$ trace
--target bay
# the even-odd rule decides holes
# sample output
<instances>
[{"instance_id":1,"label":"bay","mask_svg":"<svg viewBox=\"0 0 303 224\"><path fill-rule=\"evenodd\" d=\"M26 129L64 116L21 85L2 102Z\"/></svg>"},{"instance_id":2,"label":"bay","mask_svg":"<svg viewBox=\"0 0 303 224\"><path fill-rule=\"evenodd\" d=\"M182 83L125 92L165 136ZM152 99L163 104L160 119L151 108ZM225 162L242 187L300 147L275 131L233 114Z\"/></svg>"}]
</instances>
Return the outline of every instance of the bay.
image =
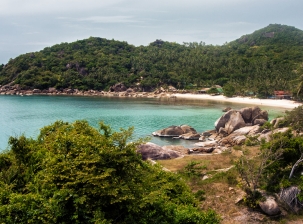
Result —
<instances>
[{"instance_id":1,"label":"bay","mask_svg":"<svg viewBox=\"0 0 303 224\"><path fill-rule=\"evenodd\" d=\"M5 150L8 146L7 142L10 136L19 136L23 134L28 137L37 137L41 128L58 120L70 122L77 120L87 120L91 126L98 127L98 122L103 121L117 131L122 128L134 127L134 139L147 136L151 137L150 141L160 145L179 144L187 147L191 147L195 141L175 140L164 138L152 137L152 132L173 125L178 125L187 124L195 128L199 133L214 128L214 122L223 114L222 109L229 106L236 110L249 105L240 104L220 103L213 101L202 101L170 99L138 98L81 97L77 96L0 96L0 150ZM279 115L283 115L285 109L269 107L262 107L262 109L268 110L271 119Z\"/></svg>"}]
</instances>

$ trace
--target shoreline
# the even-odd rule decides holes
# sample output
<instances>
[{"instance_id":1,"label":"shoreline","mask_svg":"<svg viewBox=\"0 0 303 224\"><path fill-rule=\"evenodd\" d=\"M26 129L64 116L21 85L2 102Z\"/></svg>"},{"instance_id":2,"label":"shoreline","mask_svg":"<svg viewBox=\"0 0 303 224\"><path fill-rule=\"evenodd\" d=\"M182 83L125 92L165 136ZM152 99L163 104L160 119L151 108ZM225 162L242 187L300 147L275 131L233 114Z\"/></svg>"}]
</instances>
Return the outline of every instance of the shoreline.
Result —
<instances>
[{"instance_id":1,"label":"shoreline","mask_svg":"<svg viewBox=\"0 0 303 224\"><path fill-rule=\"evenodd\" d=\"M270 107L283 108L288 109L292 109L294 108L302 105L303 104L295 101L283 99L263 99L244 97L235 97L229 98L222 95L217 95L213 96L206 94L193 94L189 93L183 94L176 93L171 95L175 97L178 99L201 100L207 100L219 102L224 102L242 104L253 105L261 107L263 106Z\"/></svg>"},{"instance_id":2,"label":"shoreline","mask_svg":"<svg viewBox=\"0 0 303 224\"><path fill-rule=\"evenodd\" d=\"M68 89L64 91L52 90L54 91L42 91L37 89L31 90L19 90L15 89L13 90L5 90L0 91L0 95L13 95L26 96L37 95L60 96L67 96L104 97L132 98L150 98L161 99L184 100L190 100L211 101L216 102L229 103L244 104L252 106L252 105L262 107L264 106L269 107L273 107L287 109L292 109L303 104L292 100L282 99L263 99L244 97L234 97L230 98L222 95L197 94L191 93L180 93L163 91L161 92L126 92L128 91L120 92L109 92L92 90L84 91L74 90Z\"/></svg>"}]
</instances>

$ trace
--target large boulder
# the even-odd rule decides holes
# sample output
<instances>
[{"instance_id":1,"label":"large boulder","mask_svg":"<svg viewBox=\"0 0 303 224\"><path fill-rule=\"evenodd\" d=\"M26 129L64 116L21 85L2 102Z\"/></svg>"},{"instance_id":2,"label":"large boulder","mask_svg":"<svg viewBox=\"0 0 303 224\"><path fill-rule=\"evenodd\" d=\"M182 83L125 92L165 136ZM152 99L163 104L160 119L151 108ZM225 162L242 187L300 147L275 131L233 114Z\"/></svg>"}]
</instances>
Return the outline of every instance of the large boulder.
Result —
<instances>
[{"instance_id":1,"label":"large boulder","mask_svg":"<svg viewBox=\"0 0 303 224\"><path fill-rule=\"evenodd\" d=\"M164 149L160 146L157 145L153 143L147 142L149 143L139 145L138 148L137 152L141 154L143 160L151 159L154 160L163 160L176 158L181 156L177 153L178 152L168 149Z\"/></svg>"},{"instance_id":2,"label":"large boulder","mask_svg":"<svg viewBox=\"0 0 303 224\"><path fill-rule=\"evenodd\" d=\"M239 111L242 117L246 124L247 123L252 123L252 108L250 107L246 107L244 108L243 108Z\"/></svg>"},{"instance_id":3,"label":"large boulder","mask_svg":"<svg viewBox=\"0 0 303 224\"><path fill-rule=\"evenodd\" d=\"M254 123L256 119L263 119L267 121L268 121L268 112L264 110L262 110L257 106L256 106L252 108L252 123L254 124L256 123Z\"/></svg>"},{"instance_id":4,"label":"large boulder","mask_svg":"<svg viewBox=\"0 0 303 224\"><path fill-rule=\"evenodd\" d=\"M177 137L183 134L184 134L184 133L181 127L179 126L170 126L164 129L159 130L152 133L154 136L165 137Z\"/></svg>"},{"instance_id":5,"label":"large boulder","mask_svg":"<svg viewBox=\"0 0 303 224\"><path fill-rule=\"evenodd\" d=\"M302 207L303 201L298 198L299 195L301 191L297 186L290 186L290 187L282 189L279 194L279 198L281 202L288 207L288 209L297 213L300 210L302 210Z\"/></svg>"},{"instance_id":6,"label":"large boulder","mask_svg":"<svg viewBox=\"0 0 303 224\"><path fill-rule=\"evenodd\" d=\"M232 133L232 134L226 137L222 138L219 142L220 145L229 146L240 145L244 144L247 138L245 135L239 135Z\"/></svg>"},{"instance_id":7,"label":"large boulder","mask_svg":"<svg viewBox=\"0 0 303 224\"><path fill-rule=\"evenodd\" d=\"M188 125L182 125L180 126L183 131L184 134L191 133L196 134L197 132L195 129Z\"/></svg>"},{"instance_id":8,"label":"large boulder","mask_svg":"<svg viewBox=\"0 0 303 224\"><path fill-rule=\"evenodd\" d=\"M225 124L229 121L231 114L235 113L237 111L233 110L230 110L227 112L218 119L216 120L215 124L215 128L218 132L221 127L225 128Z\"/></svg>"},{"instance_id":9,"label":"large boulder","mask_svg":"<svg viewBox=\"0 0 303 224\"><path fill-rule=\"evenodd\" d=\"M262 211L266 214L270 216L274 216L280 214L281 212L281 211L278 204L273 197L269 196L265 196L265 200L260 202L259 201L259 205Z\"/></svg>"},{"instance_id":10,"label":"large boulder","mask_svg":"<svg viewBox=\"0 0 303 224\"><path fill-rule=\"evenodd\" d=\"M223 138L219 141L219 144L224 145L229 145L231 146L236 145L240 145L244 144L247 138L246 136L254 136L258 133L260 132L260 126L256 125L254 126L246 126L236 130L234 132L227 136Z\"/></svg>"},{"instance_id":11,"label":"large boulder","mask_svg":"<svg viewBox=\"0 0 303 224\"><path fill-rule=\"evenodd\" d=\"M272 131L266 131L265 133L261 133L258 138L258 141L261 141L263 139L267 142L271 141L272 137L273 134L278 133L284 133L288 131L289 131L289 127L284 127L286 128L279 128Z\"/></svg>"},{"instance_id":12,"label":"large boulder","mask_svg":"<svg viewBox=\"0 0 303 224\"><path fill-rule=\"evenodd\" d=\"M245 122L240 113L241 112L233 111L230 115L230 119L228 121L225 125L225 130L226 130L228 134L230 134L234 131L238 129L246 126Z\"/></svg>"},{"instance_id":13,"label":"large boulder","mask_svg":"<svg viewBox=\"0 0 303 224\"><path fill-rule=\"evenodd\" d=\"M190 126L186 125L182 125L180 126L171 126L161 130L156 131L152 133L154 136L165 137L178 137L182 138L182 135L187 134L189 134L183 137L187 137L198 134L197 133L196 130Z\"/></svg>"},{"instance_id":14,"label":"large boulder","mask_svg":"<svg viewBox=\"0 0 303 224\"><path fill-rule=\"evenodd\" d=\"M242 135L254 135L260 132L260 126L256 125L254 126L246 126L236 130L232 133L235 135L239 135L237 136Z\"/></svg>"}]
</instances>

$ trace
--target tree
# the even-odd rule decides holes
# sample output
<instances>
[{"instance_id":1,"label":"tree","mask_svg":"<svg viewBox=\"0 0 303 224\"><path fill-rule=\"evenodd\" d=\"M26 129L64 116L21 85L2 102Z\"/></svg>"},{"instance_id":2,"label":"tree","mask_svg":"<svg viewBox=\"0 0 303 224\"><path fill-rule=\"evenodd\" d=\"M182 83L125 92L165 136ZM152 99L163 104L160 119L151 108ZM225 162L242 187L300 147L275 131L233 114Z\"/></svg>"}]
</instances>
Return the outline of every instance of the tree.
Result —
<instances>
[{"instance_id":1,"label":"tree","mask_svg":"<svg viewBox=\"0 0 303 224\"><path fill-rule=\"evenodd\" d=\"M285 122L286 124L290 126L298 133L302 132L303 130L303 106L299 106L290 111L286 111Z\"/></svg>"},{"instance_id":2,"label":"tree","mask_svg":"<svg viewBox=\"0 0 303 224\"><path fill-rule=\"evenodd\" d=\"M42 129L37 139L23 137L11 137L9 141L12 150L0 154L0 218L2 222L9 223L156 223L218 223L218 216L213 212L199 212L195 199L189 188L180 177L175 174L165 171L159 166L154 166L142 160L140 155L136 153L136 148L142 141L130 141L132 134L132 128L118 132L112 132L109 126L101 123L99 131L89 126L86 121L77 121L72 124L59 121Z\"/></svg>"},{"instance_id":3,"label":"tree","mask_svg":"<svg viewBox=\"0 0 303 224\"><path fill-rule=\"evenodd\" d=\"M228 83L224 85L223 90L224 96L231 97L235 94L236 91L233 85L229 83Z\"/></svg>"},{"instance_id":4,"label":"tree","mask_svg":"<svg viewBox=\"0 0 303 224\"><path fill-rule=\"evenodd\" d=\"M298 79L293 80L293 83L296 83L295 90L296 97L299 99L302 99L302 96L301 96L303 92L303 74L301 75L300 75Z\"/></svg>"}]
</instances>

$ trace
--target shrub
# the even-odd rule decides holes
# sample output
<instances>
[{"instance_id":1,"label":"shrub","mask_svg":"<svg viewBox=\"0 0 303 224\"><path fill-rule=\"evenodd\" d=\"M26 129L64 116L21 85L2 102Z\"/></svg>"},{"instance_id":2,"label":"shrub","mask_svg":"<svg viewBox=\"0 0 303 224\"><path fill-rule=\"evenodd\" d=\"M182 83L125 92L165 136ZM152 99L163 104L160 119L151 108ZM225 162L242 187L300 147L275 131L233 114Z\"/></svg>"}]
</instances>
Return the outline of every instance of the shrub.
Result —
<instances>
[{"instance_id":1,"label":"shrub","mask_svg":"<svg viewBox=\"0 0 303 224\"><path fill-rule=\"evenodd\" d=\"M0 153L0 220L4 223L102 223L106 224L113 223L219 223L219 218L213 211L201 212L197 207L197 203L193 194L180 176L163 170L160 166L154 166L142 160L140 155L136 153L136 148L142 141L130 141L132 134L132 128L118 132L112 132L109 126L100 123L100 131L93 128L85 121L77 121L71 124L60 121L43 128L36 140L24 137L11 137L9 142L11 147L11 151Z\"/></svg>"}]
</instances>

